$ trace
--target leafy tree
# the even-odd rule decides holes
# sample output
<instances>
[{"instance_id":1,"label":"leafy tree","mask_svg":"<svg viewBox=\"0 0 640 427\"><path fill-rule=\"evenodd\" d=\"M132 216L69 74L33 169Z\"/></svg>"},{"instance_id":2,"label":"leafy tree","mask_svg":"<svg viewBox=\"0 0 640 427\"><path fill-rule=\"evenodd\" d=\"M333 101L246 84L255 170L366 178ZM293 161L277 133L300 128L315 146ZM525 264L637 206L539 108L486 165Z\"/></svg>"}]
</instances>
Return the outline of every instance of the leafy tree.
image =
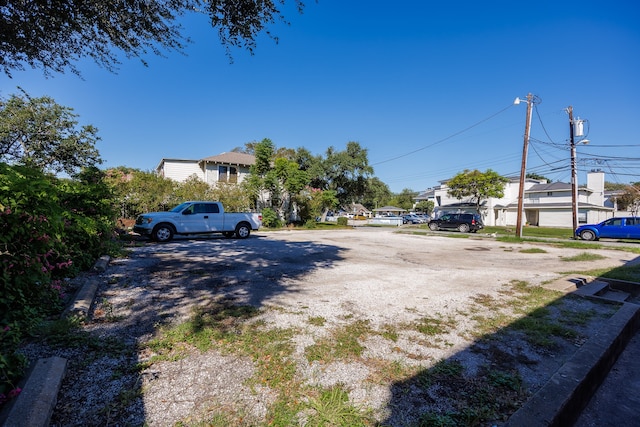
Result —
<instances>
[{"instance_id":1,"label":"leafy tree","mask_svg":"<svg viewBox=\"0 0 640 427\"><path fill-rule=\"evenodd\" d=\"M187 200L214 200L215 198L212 186L209 184L203 181L194 174L182 182L176 184L171 198L172 204L177 205Z\"/></svg>"},{"instance_id":2,"label":"leafy tree","mask_svg":"<svg viewBox=\"0 0 640 427\"><path fill-rule=\"evenodd\" d=\"M208 15L212 27L218 29L218 37L229 53L230 47L244 47L252 53L256 45L256 37L278 19L286 22L280 10L286 0L174 0L170 1L144 0L40 1L7 0L0 7L0 68L9 76L14 69L23 70L25 64L33 68L42 67L46 73L70 71L79 73L73 63L84 56L113 72L120 63L116 54L121 51L127 58L138 57L145 63L142 57L150 52L159 55L164 50L182 51L190 40L182 35L182 28L177 21L183 14L196 12ZM291 0L301 13L304 5L301 0ZM267 35L278 40L267 31Z\"/></svg>"},{"instance_id":3,"label":"leafy tree","mask_svg":"<svg viewBox=\"0 0 640 427\"><path fill-rule=\"evenodd\" d=\"M320 217L323 222L326 220L327 214L330 209L335 209L339 203L334 191L330 190L324 190L308 187L307 186L305 193L305 197L307 197L308 202L303 205L308 213L301 214L303 220L307 220L313 218Z\"/></svg>"},{"instance_id":4,"label":"leafy tree","mask_svg":"<svg viewBox=\"0 0 640 427\"><path fill-rule=\"evenodd\" d=\"M552 182L552 180L551 180L546 177L545 176L534 173L527 173L526 176L526 178L534 179L539 180L545 180L548 182Z\"/></svg>"},{"instance_id":5,"label":"leafy tree","mask_svg":"<svg viewBox=\"0 0 640 427\"><path fill-rule=\"evenodd\" d=\"M370 210L383 206L388 205L393 196L387 184L386 184L376 177L372 177L368 179L366 191L362 199L362 204Z\"/></svg>"},{"instance_id":6,"label":"leafy tree","mask_svg":"<svg viewBox=\"0 0 640 427\"><path fill-rule=\"evenodd\" d=\"M222 202L226 211L233 212L241 212L249 210L252 206L250 194L245 191L243 187L235 184L227 183L219 183L212 189L213 195L213 199Z\"/></svg>"},{"instance_id":7,"label":"leafy tree","mask_svg":"<svg viewBox=\"0 0 640 427\"><path fill-rule=\"evenodd\" d=\"M71 108L61 106L49 97L32 98L23 92L23 96L13 95L8 99L0 99L0 160L12 164L21 164L54 173L63 172L72 175L84 167L94 166L102 162L95 144L98 140L96 127L89 125L78 128L77 117Z\"/></svg>"},{"instance_id":8,"label":"leafy tree","mask_svg":"<svg viewBox=\"0 0 640 427\"><path fill-rule=\"evenodd\" d=\"M631 212L635 216L637 215L640 208L640 183L632 183L634 184L627 185L624 189L624 193L620 196L616 197L617 204L619 210L626 210Z\"/></svg>"},{"instance_id":9,"label":"leafy tree","mask_svg":"<svg viewBox=\"0 0 640 427\"><path fill-rule=\"evenodd\" d=\"M415 205L415 210L418 212L422 212L428 215L429 215L433 212L434 208L434 202L430 200L422 200Z\"/></svg>"},{"instance_id":10,"label":"leafy tree","mask_svg":"<svg viewBox=\"0 0 640 427\"><path fill-rule=\"evenodd\" d=\"M252 203L257 207L263 208L267 206L267 195L274 191L275 182L272 182L271 178L268 174L271 169L271 163L275 149L273 142L270 139L266 138L254 146L255 163L251 166L249 176L243 182L243 186L250 196L256 202Z\"/></svg>"},{"instance_id":11,"label":"leafy tree","mask_svg":"<svg viewBox=\"0 0 640 427\"><path fill-rule=\"evenodd\" d=\"M477 170L465 170L455 176L447 182L449 195L460 200L467 197L476 204L476 210L479 211L482 200L492 197L500 198L504 196L504 187L508 180L507 178L501 176L496 172L489 169L483 173Z\"/></svg>"},{"instance_id":12,"label":"leafy tree","mask_svg":"<svg viewBox=\"0 0 640 427\"><path fill-rule=\"evenodd\" d=\"M418 193L410 189L404 188L401 193L395 195L389 202L392 205L404 209L408 211L412 209L414 204L413 199Z\"/></svg>"},{"instance_id":13,"label":"leafy tree","mask_svg":"<svg viewBox=\"0 0 640 427\"><path fill-rule=\"evenodd\" d=\"M333 147L329 147L326 153L326 157L323 162L324 178L324 188L334 190L341 205L345 205L359 202L365 194L367 189L368 179L373 173L373 169L368 163L368 151L360 146L358 142L348 142L345 151L336 151Z\"/></svg>"},{"instance_id":14,"label":"leafy tree","mask_svg":"<svg viewBox=\"0 0 640 427\"><path fill-rule=\"evenodd\" d=\"M115 195L118 210L122 218L134 218L139 214L152 211L165 211L177 204L174 192L177 184L169 179L159 176L153 172L124 168L116 168L105 171L105 180L112 189Z\"/></svg>"}]
</instances>

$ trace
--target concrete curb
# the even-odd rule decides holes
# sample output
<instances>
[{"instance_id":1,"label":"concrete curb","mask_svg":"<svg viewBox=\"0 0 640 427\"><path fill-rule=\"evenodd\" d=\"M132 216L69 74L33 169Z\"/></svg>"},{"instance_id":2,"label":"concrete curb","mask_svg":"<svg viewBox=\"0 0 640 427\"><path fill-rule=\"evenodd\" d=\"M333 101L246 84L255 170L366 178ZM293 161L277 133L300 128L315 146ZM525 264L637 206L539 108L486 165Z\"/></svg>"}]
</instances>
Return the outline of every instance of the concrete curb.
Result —
<instances>
[{"instance_id":1,"label":"concrete curb","mask_svg":"<svg viewBox=\"0 0 640 427\"><path fill-rule=\"evenodd\" d=\"M547 383L516 412L509 419L503 426L507 427L519 427L525 425L529 427L557 427L573 425L630 340L640 327L640 305L625 303L608 321L606 325L584 344L573 357L558 370Z\"/></svg>"},{"instance_id":2,"label":"concrete curb","mask_svg":"<svg viewBox=\"0 0 640 427\"><path fill-rule=\"evenodd\" d=\"M65 374L67 362L64 358L58 357L40 358L31 371L21 392L13 403L2 426L7 427L49 427L51 416L57 400L57 396ZM76 316L87 317L98 287L99 282L96 277L90 277L78 292L72 304L63 312L62 316ZM111 257L103 256L93 265L92 272L105 272Z\"/></svg>"},{"instance_id":3,"label":"concrete curb","mask_svg":"<svg viewBox=\"0 0 640 427\"><path fill-rule=\"evenodd\" d=\"M3 426L8 427L43 427L48 426L57 400L57 395L66 371L67 360L56 356L44 359L39 359L31 373L22 391L18 396L11 409Z\"/></svg>"}]
</instances>

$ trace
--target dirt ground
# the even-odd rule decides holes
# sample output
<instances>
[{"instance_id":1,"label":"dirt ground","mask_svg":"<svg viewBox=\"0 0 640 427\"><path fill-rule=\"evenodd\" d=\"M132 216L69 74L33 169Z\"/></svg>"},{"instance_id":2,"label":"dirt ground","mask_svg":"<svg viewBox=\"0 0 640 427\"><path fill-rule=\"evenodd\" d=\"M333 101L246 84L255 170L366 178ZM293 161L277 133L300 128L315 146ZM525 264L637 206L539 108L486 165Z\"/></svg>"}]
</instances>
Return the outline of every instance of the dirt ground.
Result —
<instances>
[{"instance_id":1,"label":"dirt ground","mask_svg":"<svg viewBox=\"0 0 640 427\"><path fill-rule=\"evenodd\" d=\"M113 260L107 271L100 276L101 285L86 330L96 336L115 338L132 350L118 357L106 355L88 360L80 349L54 350L36 344L24 351L31 357L44 357L53 353L69 359L69 367L51 423L56 426L123 425L168 426L205 419L210 408L240 408L255 420L262 420L274 398L272 390L247 388L246 381L256 369L252 362L229 355L197 352L180 361L155 363L140 373L125 368L149 360L149 349L141 351L160 325L187 320L194 308L222 299L263 309L262 320L275 327L297 326L303 331L295 338L298 375L310 384L325 386L339 383L348 385L353 403L371 409L381 424L393 426L413 425L420 408L406 407L411 399L397 394L400 384L371 383L371 365L363 362L320 364L308 363L303 356L304 349L347 319L365 319L373 328L410 323L430 314L459 316L478 295L498 296L505 285L519 280L538 286L566 276L566 272L620 266L635 260L635 254L616 250L596 250L604 258L593 261L568 262L563 260L585 250L558 248L549 245L501 243L490 237L472 235L456 239L439 234L417 235L397 233L395 229L362 227L350 230L257 232L245 240L225 239L216 237L179 239L165 245L146 241L132 248L128 258ZM439 360L454 358L463 360L469 372L482 363L482 356L467 350L474 340L463 330L470 325L460 322L457 330L446 336L447 346L426 346L410 332L392 344L381 339L367 339L363 359L390 360L427 367ZM541 386L577 348L575 343L564 346L552 355L526 353L529 363L520 371L531 393ZM121 403L123 390L141 389L140 395ZM324 327L310 328L308 318L326 318ZM536 254L521 251L533 246L544 249Z\"/></svg>"}]
</instances>

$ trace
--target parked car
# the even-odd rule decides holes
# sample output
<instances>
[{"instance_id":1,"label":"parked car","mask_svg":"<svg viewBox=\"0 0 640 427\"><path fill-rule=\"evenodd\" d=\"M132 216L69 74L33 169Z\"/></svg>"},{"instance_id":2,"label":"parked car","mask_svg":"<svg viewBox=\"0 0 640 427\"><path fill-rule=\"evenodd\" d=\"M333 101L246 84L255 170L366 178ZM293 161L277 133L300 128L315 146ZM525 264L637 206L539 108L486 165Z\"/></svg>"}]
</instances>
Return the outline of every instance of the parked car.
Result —
<instances>
[{"instance_id":1,"label":"parked car","mask_svg":"<svg viewBox=\"0 0 640 427\"><path fill-rule=\"evenodd\" d=\"M476 232L484 227L480 214L460 213L447 213L436 219L432 219L428 224L429 228L434 231L441 230L457 230L461 232Z\"/></svg>"},{"instance_id":2,"label":"parked car","mask_svg":"<svg viewBox=\"0 0 640 427\"><path fill-rule=\"evenodd\" d=\"M575 236L584 240L593 241L601 238L624 239L640 239L640 217L614 217L597 224L589 224L578 227L575 231Z\"/></svg>"},{"instance_id":3,"label":"parked car","mask_svg":"<svg viewBox=\"0 0 640 427\"><path fill-rule=\"evenodd\" d=\"M413 214L407 214L402 216L404 225L405 224L409 223L414 224L421 224L425 223L425 220L417 215Z\"/></svg>"},{"instance_id":4,"label":"parked car","mask_svg":"<svg viewBox=\"0 0 640 427\"><path fill-rule=\"evenodd\" d=\"M220 233L229 238L235 236L241 239L248 238L252 230L258 230L262 223L262 215L258 213L233 213L225 212L221 202L205 201L187 201L166 212L153 212L141 214L137 218L133 231L141 235L150 237L159 242L167 242L173 239L174 235L190 235L208 233Z\"/></svg>"}]
</instances>

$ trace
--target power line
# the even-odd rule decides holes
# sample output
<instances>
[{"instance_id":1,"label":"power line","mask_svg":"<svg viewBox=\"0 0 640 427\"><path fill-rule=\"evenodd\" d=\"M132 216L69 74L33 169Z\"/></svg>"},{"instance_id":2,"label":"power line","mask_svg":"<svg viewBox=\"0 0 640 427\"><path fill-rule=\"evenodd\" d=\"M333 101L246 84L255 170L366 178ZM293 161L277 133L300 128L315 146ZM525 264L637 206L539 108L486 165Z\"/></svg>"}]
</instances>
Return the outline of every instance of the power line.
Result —
<instances>
[{"instance_id":1,"label":"power line","mask_svg":"<svg viewBox=\"0 0 640 427\"><path fill-rule=\"evenodd\" d=\"M431 144L401 155L385 160L375 163L371 164L371 166L375 166L409 156L418 152L434 146L440 143L444 142L469 130L489 120L505 111L513 106L515 104L509 104L508 106L493 114L463 129Z\"/></svg>"}]
</instances>

